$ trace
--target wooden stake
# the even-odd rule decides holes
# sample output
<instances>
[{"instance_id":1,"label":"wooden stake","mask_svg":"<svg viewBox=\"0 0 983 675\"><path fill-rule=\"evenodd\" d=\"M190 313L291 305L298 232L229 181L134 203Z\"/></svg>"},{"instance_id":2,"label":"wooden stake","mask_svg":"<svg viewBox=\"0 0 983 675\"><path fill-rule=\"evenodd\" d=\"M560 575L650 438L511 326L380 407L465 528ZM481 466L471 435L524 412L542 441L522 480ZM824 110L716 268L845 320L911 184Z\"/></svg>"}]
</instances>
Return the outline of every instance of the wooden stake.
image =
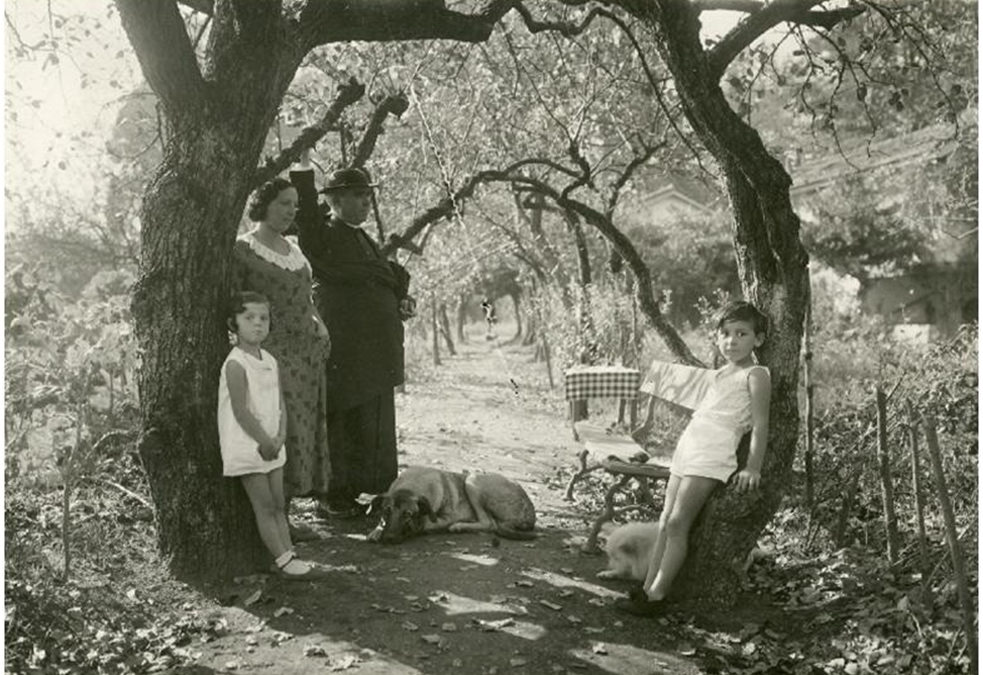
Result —
<instances>
[{"instance_id":1,"label":"wooden stake","mask_svg":"<svg viewBox=\"0 0 983 675\"><path fill-rule=\"evenodd\" d=\"M550 348L545 333L541 333L541 338L543 350L548 377L549 387L551 391L554 389L554 380L551 359Z\"/></svg>"},{"instance_id":2,"label":"wooden stake","mask_svg":"<svg viewBox=\"0 0 983 675\"><path fill-rule=\"evenodd\" d=\"M888 557L892 565L898 561L899 539L893 497L893 490L887 434L886 396L879 385L875 389L875 396L877 415L877 432L879 473L882 491L882 501L887 541Z\"/></svg>"},{"instance_id":3,"label":"wooden stake","mask_svg":"<svg viewBox=\"0 0 983 675\"><path fill-rule=\"evenodd\" d=\"M909 443L911 459L913 492L916 506L916 518L917 534L920 558L920 565L923 587L927 583L931 567L925 527L924 506L924 498L920 468L917 426L917 422L910 402L907 402L907 416L909 420Z\"/></svg>"},{"instance_id":4,"label":"wooden stake","mask_svg":"<svg viewBox=\"0 0 983 675\"><path fill-rule=\"evenodd\" d=\"M836 528L833 534L833 541L838 548L842 548L845 544L845 537L848 521L850 511L852 508L863 472L863 462L861 466L856 469L849 482L843 498L838 516Z\"/></svg>"},{"instance_id":5,"label":"wooden stake","mask_svg":"<svg viewBox=\"0 0 983 675\"><path fill-rule=\"evenodd\" d=\"M804 462L806 486L806 501L808 510L811 516L814 508L814 474L813 469L815 428L814 397L814 385L812 381L812 366L813 356L811 344L812 321L811 300L807 310L804 334L803 367L804 384L806 395L805 418L806 432L804 458Z\"/></svg>"},{"instance_id":6,"label":"wooden stake","mask_svg":"<svg viewBox=\"0 0 983 675\"><path fill-rule=\"evenodd\" d=\"M439 349L439 333L437 315L437 307L436 294L431 294L431 317L433 364L440 367L441 363Z\"/></svg>"},{"instance_id":7,"label":"wooden stake","mask_svg":"<svg viewBox=\"0 0 983 675\"><path fill-rule=\"evenodd\" d=\"M946 483L934 416L926 412L922 417L922 423L937 489L939 501L943 512L947 538L962 611L963 625L968 650L970 654L971 664L970 672L978 672L978 646L974 620L976 615L970 595L965 567L959 542L959 536L956 525L954 513Z\"/></svg>"}]
</instances>

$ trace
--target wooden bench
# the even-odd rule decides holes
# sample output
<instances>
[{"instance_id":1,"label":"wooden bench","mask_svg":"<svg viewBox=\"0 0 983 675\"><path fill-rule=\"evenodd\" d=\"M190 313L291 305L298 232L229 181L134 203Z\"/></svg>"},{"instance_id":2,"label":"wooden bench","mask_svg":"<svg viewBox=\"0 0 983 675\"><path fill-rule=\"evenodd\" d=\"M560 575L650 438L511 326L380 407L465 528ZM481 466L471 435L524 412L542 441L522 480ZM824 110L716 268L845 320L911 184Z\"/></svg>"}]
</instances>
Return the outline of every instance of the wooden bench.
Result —
<instances>
[{"instance_id":1,"label":"wooden bench","mask_svg":"<svg viewBox=\"0 0 983 675\"><path fill-rule=\"evenodd\" d=\"M587 553L600 553L597 541L602 525L618 515L650 505L658 512L661 506L652 493L650 481L668 480L669 474L668 460L630 461L632 457L648 456L639 444L629 437L611 434L604 427L579 421L575 426L577 435L585 446L578 454L580 468L571 478L566 488L565 499L572 501L575 484L586 475L598 470L604 470L613 480L605 492L604 508L594 521L587 539L581 550ZM629 487L632 481L636 481L644 499L642 503L616 508L614 502L616 495Z\"/></svg>"}]
</instances>

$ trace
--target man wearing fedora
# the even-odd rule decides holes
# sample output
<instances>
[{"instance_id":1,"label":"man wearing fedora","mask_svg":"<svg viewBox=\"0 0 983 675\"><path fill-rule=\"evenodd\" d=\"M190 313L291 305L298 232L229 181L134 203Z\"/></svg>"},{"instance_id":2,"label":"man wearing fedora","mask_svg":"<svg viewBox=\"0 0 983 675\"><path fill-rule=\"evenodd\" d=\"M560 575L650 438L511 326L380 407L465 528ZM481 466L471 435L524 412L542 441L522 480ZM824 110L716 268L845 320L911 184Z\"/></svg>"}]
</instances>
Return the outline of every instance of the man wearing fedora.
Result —
<instances>
[{"instance_id":1,"label":"man wearing fedora","mask_svg":"<svg viewBox=\"0 0 983 675\"><path fill-rule=\"evenodd\" d=\"M363 512L356 501L360 493L378 494L386 491L397 475L397 461L394 389L404 382L403 321L413 315L413 299L408 295L409 275L402 266L385 258L379 247L361 227L372 208L373 187L366 173L358 169L344 169L333 172L320 192L326 194L332 212L326 220L319 208L308 150L290 175L298 194L297 224L299 245L312 267L316 304L332 338L332 349L327 365L327 421L331 472L326 509L333 516L352 516Z\"/></svg>"}]
</instances>

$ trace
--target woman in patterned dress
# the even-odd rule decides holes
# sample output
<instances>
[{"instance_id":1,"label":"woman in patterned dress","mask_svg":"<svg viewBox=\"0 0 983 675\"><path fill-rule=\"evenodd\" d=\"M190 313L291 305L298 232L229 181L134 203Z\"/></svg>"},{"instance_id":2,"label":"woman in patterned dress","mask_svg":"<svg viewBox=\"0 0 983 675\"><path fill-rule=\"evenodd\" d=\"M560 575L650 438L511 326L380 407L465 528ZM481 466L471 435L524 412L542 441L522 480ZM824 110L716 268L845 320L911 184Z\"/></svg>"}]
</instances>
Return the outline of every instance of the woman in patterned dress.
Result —
<instances>
[{"instance_id":1,"label":"woman in patterned dress","mask_svg":"<svg viewBox=\"0 0 983 675\"><path fill-rule=\"evenodd\" d=\"M329 334L312 301L312 274L310 265L298 247L282 235L295 219L298 196L290 181L276 178L257 188L250 200L248 214L257 227L238 238L234 247L235 289L262 292L272 303L271 333L263 345L278 361L287 414L287 461L284 471L284 491L288 506L293 497L311 497L325 501L331 475L326 420L326 363L330 350ZM292 528L294 538L312 538L312 531Z\"/></svg>"}]
</instances>

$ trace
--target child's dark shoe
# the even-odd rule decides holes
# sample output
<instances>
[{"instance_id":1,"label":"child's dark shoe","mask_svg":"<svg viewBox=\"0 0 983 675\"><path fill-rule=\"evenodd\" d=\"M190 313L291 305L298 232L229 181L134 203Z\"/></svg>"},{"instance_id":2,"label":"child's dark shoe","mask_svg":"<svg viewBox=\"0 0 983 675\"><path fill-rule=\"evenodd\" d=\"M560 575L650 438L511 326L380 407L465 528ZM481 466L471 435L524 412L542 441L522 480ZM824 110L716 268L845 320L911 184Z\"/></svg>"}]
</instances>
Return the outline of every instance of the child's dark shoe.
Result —
<instances>
[{"instance_id":1,"label":"child's dark shoe","mask_svg":"<svg viewBox=\"0 0 983 675\"><path fill-rule=\"evenodd\" d=\"M617 610L637 616L644 617L656 617L664 615L668 610L668 603L664 600L649 600L645 594L640 588L632 591L628 598L623 598L616 601L613 605Z\"/></svg>"}]
</instances>

